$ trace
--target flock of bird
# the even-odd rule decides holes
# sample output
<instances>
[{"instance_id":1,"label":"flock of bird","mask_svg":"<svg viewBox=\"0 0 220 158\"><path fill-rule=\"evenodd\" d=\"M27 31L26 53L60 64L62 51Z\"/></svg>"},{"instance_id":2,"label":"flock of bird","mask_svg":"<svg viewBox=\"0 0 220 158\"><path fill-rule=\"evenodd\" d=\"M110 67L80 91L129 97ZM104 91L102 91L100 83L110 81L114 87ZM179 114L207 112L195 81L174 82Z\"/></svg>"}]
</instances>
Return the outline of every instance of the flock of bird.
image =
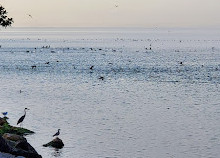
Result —
<instances>
[{"instance_id":1,"label":"flock of bird","mask_svg":"<svg viewBox=\"0 0 220 158\"><path fill-rule=\"evenodd\" d=\"M19 123L21 125L24 120L24 119L26 116L26 111L31 109L25 108L24 111L24 115L19 118L17 122L17 126ZM54 137L60 135L60 129L58 129L58 131L52 136ZM2 112L3 116L6 117L7 117L8 112Z\"/></svg>"}]
</instances>

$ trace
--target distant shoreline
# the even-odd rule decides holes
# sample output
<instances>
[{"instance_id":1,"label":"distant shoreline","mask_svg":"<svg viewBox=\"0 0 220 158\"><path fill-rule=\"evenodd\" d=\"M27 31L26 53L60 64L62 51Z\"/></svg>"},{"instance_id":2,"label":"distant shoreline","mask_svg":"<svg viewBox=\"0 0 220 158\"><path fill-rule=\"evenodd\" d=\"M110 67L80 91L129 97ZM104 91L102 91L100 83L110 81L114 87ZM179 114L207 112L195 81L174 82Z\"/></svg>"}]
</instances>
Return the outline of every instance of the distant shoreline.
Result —
<instances>
[{"instance_id":1,"label":"distant shoreline","mask_svg":"<svg viewBox=\"0 0 220 158\"><path fill-rule=\"evenodd\" d=\"M112 30L117 29L115 30L120 29L129 29L127 30L133 29L150 30L165 30L169 29L168 30L172 29L183 30L209 30L211 29L216 30L220 30L220 27L136 27L138 26L130 27L131 26L125 27L114 27L116 26L110 27L88 27L82 26L84 27L77 27L79 26L75 27L76 26L70 27L64 27L60 26L62 27L56 26L40 26L36 27L28 26L27 27L21 26L14 26L16 27L10 26L12 27L5 28L1 28L1 30L18 29L56 29L60 28L65 29L96 29L94 30L99 29L110 29Z\"/></svg>"}]
</instances>

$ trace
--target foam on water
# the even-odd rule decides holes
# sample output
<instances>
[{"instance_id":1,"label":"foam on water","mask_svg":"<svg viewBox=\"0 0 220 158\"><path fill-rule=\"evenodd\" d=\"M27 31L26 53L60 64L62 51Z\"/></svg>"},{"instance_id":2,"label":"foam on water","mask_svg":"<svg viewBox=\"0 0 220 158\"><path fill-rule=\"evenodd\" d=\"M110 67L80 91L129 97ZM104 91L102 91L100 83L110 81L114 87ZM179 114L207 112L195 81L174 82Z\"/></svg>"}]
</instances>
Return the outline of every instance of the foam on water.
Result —
<instances>
[{"instance_id":1,"label":"foam on water","mask_svg":"<svg viewBox=\"0 0 220 158\"><path fill-rule=\"evenodd\" d=\"M24 107L30 108L24 122L24 126L37 132L36 134L27 137L28 140L43 157L88 157L92 158L103 157L168 157L189 157L196 158L219 157L220 122L220 92L219 88L220 78L220 30L170 29L142 29L70 28L16 28L0 31L0 84L0 111L9 111L10 123L15 125L17 120L22 114ZM62 129L60 137L65 142L65 147L59 151L49 148L45 148L41 146L52 139L52 135L56 132L58 128ZM100 75L105 80L99 80ZM94 64L93 70L89 68Z\"/></svg>"}]
</instances>

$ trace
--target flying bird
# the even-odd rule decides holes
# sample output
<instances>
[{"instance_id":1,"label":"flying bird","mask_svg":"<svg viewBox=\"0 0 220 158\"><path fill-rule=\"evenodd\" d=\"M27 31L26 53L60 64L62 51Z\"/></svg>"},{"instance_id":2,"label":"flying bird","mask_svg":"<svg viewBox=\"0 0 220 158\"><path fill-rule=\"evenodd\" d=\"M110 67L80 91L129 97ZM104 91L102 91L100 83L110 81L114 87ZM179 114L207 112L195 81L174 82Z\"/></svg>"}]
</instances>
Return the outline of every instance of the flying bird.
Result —
<instances>
[{"instance_id":1,"label":"flying bird","mask_svg":"<svg viewBox=\"0 0 220 158\"><path fill-rule=\"evenodd\" d=\"M22 122L23 122L24 119L26 115L26 110L30 110L27 108L25 108L24 111L24 115L20 117L17 123L17 125Z\"/></svg>"},{"instance_id":2,"label":"flying bird","mask_svg":"<svg viewBox=\"0 0 220 158\"><path fill-rule=\"evenodd\" d=\"M32 15L28 14L27 15L31 18L33 18Z\"/></svg>"},{"instance_id":3,"label":"flying bird","mask_svg":"<svg viewBox=\"0 0 220 158\"><path fill-rule=\"evenodd\" d=\"M53 137L56 136L58 136L60 133L60 129L58 129L57 133L54 134Z\"/></svg>"}]
</instances>

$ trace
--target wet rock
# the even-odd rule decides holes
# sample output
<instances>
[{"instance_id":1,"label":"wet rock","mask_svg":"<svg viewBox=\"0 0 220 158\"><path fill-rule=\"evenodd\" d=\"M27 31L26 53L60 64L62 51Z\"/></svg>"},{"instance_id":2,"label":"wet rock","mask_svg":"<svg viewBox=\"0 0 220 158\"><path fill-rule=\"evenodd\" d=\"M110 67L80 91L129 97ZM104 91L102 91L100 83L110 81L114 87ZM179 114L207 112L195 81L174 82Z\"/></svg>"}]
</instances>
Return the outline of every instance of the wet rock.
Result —
<instances>
[{"instance_id":1,"label":"wet rock","mask_svg":"<svg viewBox=\"0 0 220 158\"><path fill-rule=\"evenodd\" d=\"M21 156L29 158L41 158L41 154L40 156L31 145L27 142L26 138L23 137L23 135L30 134L34 133L34 132L27 129L22 128L18 127L10 126L8 122L4 119L0 119L2 123L2 124L0 127L0 152L8 153L17 156Z\"/></svg>"},{"instance_id":2,"label":"wet rock","mask_svg":"<svg viewBox=\"0 0 220 158\"><path fill-rule=\"evenodd\" d=\"M12 152L12 149L8 144L4 138L3 139L1 135L0 137L0 151L3 152L8 153Z\"/></svg>"},{"instance_id":3,"label":"wet rock","mask_svg":"<svg viewBox=\"0 0 220 158\"><path fill-rule=\"evenodd\" d=\"M7 123L6 119L2 118L0 118L0 126L2 126L6 123Z\"/></svg>"},{"instance_id":4,"label":"wet rock","mask_svg":"<svg viewBox=\"0 0 220 158\"><path fill-rule=\"evenodd\" d=\"M21 141L27 140L22 136L14 134L6 133L2 136L5 140L16 141L14 142Z\"/></svg>"},{"instance_id":5,"label":"wet rock","mask_svg":"<svg viewBox=\"0 0 220 158\"><path fill-rule=\"evenodd\" d=\"M12 134L7 134L9 133L5 134L4 133L4 137L0 136L0 152L9 153L16 156L23 156L29 158L42 158L42 156L38 154L34 148L30 145L24 137L18 135Z\"/></svg>"},{"instance_id":6,"label":"wet rock","mask_svg":"<svg viewBox=\"0 0 220 158\"><path fill-rule=\"evenodd\" d=\"M52 147L60 149L63 148L64 144L62 140L60 138L56 137L56 138L52 140L52 141L48 143L43 145L45 147Z\"/></svg>"},{"instance_id":7,"label":"wet rock","mask_svg":"<svg viewBox=\"0 0 220 158\"><path fill-rule=\"evenodd\" d=\"M0 152L0 158L15 158L15 156L11 154L7 153L4 153ZM24 158L26 157L20 156L18 157L20 158Z\"/></svg>"}]
</instances>

